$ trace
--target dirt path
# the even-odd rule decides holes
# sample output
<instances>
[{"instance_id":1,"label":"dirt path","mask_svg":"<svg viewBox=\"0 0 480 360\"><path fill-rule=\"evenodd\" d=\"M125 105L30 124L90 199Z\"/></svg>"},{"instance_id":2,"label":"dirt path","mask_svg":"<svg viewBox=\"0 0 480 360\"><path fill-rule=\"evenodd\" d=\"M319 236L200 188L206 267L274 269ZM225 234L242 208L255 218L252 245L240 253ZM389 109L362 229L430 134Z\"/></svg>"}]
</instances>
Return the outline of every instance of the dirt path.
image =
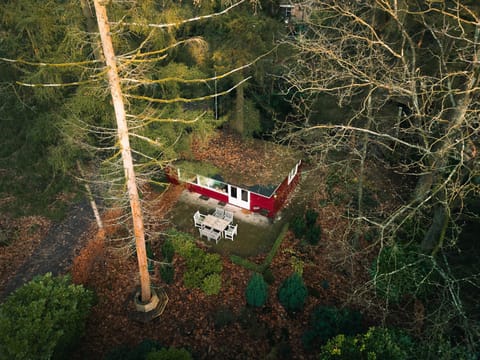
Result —
<instances>
[{"instance_id":1,"label":"dirt path","mask_svg":"<svg viewBox=\"0 0 480 360\"><path fill-rule=\"evenodd\" d=\"M82 200L71 207L63 222L52 225L47 234L34 251L32 255L22 264L6 284L3 290L0 294L0 302L12 292L30 280L35 276L44 274L50 272L56 275L65 274L69 269L74 258L81 248L85 246L89 239L86 235L94 219L91 208L87 200Z\"/></svg>"}]
</instances>

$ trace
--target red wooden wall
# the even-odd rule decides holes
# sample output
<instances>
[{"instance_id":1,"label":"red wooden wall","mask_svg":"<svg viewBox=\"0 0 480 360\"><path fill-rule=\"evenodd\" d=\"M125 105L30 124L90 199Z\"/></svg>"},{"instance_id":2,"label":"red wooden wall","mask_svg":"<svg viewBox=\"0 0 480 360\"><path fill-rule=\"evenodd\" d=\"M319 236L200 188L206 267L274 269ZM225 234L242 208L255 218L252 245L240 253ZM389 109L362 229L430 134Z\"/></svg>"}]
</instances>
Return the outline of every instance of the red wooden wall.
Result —
<instances>
[{"instance_id":1,"label":"red wooden wall","mask_svg":"<svg viewBox=\"0 0 480 360\"><path fill-rule=\"evenodd\" d=\"M300 181L301 165L300 165L295 176L288 185L288 175L278 187L275 192L271 197L266 197L256 193L250 192L250 210L256 212L266 213L266 216L270 217L274 217L277 212L281 209L288 197L288 196L294 189ZM228 203L228 194L222 193L191 183L185 183L188 190L223 202ZM176 170L173 168L166 168L166 174L169 181L175 184L179 184L180 182L177 176Z\"/></svg>"}]
</instances>

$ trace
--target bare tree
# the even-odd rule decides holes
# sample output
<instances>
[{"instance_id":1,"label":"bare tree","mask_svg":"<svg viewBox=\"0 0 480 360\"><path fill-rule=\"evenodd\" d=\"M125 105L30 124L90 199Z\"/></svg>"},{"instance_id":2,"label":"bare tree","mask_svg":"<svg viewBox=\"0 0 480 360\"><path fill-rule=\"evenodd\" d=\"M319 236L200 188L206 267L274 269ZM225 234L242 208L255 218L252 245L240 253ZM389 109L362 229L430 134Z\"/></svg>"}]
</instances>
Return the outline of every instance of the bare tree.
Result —
<instances>
[{"instance_id":1,"label":"bare tree","mask_svg":"<svg viewBox=\"0 0 480 360\"><path fill-rule=\"evenodd\" d=\"M461 319L468 343L473 347L479 330L468 319L458 288L470 280L478 290L478 273L461 280L454 277L445 256L440 254L458 241L469 200L479 196L478 173L480 169L477 152L479 144L480 19L479 4L463 1L421 2L406 0L380 0L356 1L314 0L300 3L309 14L295 34L284 42L295 53L284 77L288 86L287 90L300 118L282 126L278 131L284 140L298 144L315 158L324 162L340 161L357 176L357 208L348 218L359 232L371 227L377 230L376 242L379 250L397 243L400 231L409 222L417 222L422 230L413 236L424 255L433 261L443 281L443 293L451 306L447 321ZM390 209L382 214L365 211L362 207L365 185L365 161L376 164L404 179L414 180L411 194L395 197L393 188ZM322 107L325 99L336 99L337 111L332 118Z\"/></svg>"},{"instance_id":2,"label":"bare tree","mask_svg":"<svg viewBox=\"0 0 480 360\"><path fill-rule=\"evenodd\" d=\"M106 64L108 68L108 72L109 86L115 111L120 150L121 152L127 185L128 194L132 216L140 278L141 290L141 301L147 303L151 297L150 280L148 270L143 219L142 211L136 181L136 177L133 162L129 138L129 131L126 119L126 114L115 57L106 10L104 6L100 4L98 0L94 0L95 10Z\"/></svg>"}]
</instances>

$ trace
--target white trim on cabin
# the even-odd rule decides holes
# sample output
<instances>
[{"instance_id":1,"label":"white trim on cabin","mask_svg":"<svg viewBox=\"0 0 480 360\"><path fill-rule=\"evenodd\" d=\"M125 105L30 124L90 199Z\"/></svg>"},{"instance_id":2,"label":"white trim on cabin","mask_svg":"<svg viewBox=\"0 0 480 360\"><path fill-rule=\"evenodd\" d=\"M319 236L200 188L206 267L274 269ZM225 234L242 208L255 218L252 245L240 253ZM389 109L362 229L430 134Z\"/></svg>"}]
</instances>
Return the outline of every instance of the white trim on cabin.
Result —
<instances>
[{"instance_id":1,"label":"white trim on cabin","mask_svg":"<svg viewBox=\"0 0 480 360\"><path fill-rule=\"evenodd\" d=\"M289 173L288 176L288 185L290 185L290 184L293 180L297 174L298 172L298 168L301 162L300 160L293 168Z\"/></svg>"}]
</instances>

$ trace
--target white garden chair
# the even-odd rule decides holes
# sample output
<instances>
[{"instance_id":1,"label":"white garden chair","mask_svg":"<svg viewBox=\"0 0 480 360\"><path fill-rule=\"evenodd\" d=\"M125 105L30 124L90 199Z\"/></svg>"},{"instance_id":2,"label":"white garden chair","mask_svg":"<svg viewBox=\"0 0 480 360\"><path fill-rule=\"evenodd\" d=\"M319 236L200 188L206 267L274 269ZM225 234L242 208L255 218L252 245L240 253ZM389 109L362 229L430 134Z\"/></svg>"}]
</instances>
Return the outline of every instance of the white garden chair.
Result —
<instances>
[{"instance_id":1,"label":"white garden chair","mask_svg":"<svg viewBox=\"0 0 480 360\"><path fill-rule=\"evenodd\" d=\"M224 215L224 219L228 221L229 221L230 225L233 221L233 219L234 215L233 212L227 211L225 211Z\"/></svg>"},{"instance_id":2,"label":"white garden chair","mask_svg":"<svg viewBox=\"0 0 480 360\"><path fill-rule=\"evenodd\" d=\"M214 214L213 214L214 216L219 218L223 218L225 213L225 210L220 208L216 208Z\"/></svg>"},{"instance_id":3,"label":"white garden chair","mask_svg":"<svg viewBox=\"0 0 480 360\"><path fill-rule=\"evenodd\" d=\"M203 226L203 222L205 218L205 215L202 214L197 210L194 215L193 217L194 221L195 227L200 228Z\"/></svg>"},{"instance_id":4,"label":"white garden chair","mask_svg":"<svg viewBox=\"0 0 480 360\"><path fill-rule=\"evenodd\" d=\"M237 233L238 224L234 224L236 225L228 225L224 232L224 237L233 241L234 240L234 236L238 234Z\"/></svg>"}]
</instances>

